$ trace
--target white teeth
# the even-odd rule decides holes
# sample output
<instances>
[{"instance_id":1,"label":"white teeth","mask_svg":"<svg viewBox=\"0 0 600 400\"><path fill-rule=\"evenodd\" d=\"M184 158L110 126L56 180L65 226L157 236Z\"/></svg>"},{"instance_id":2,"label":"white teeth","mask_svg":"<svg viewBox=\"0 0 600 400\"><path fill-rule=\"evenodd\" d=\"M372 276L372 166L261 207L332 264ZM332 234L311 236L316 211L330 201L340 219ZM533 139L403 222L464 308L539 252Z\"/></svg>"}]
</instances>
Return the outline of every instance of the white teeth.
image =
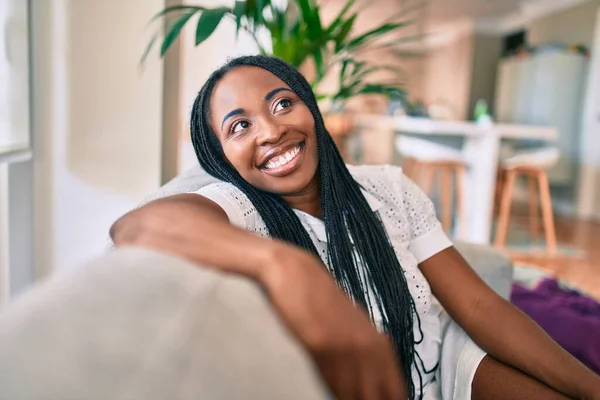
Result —
<instances>
[{"instance_id":1,"label":"white teeth","mask_svg":"<svg viewBox=\"0 0 600 400\"><path fill-rule=\"evenodd\" d=\"M271 169L280 167L290 162L299 152L301 148L297 147L285 153L270 160L265 166L266 168Z\"/></svg>"}]
</instances>

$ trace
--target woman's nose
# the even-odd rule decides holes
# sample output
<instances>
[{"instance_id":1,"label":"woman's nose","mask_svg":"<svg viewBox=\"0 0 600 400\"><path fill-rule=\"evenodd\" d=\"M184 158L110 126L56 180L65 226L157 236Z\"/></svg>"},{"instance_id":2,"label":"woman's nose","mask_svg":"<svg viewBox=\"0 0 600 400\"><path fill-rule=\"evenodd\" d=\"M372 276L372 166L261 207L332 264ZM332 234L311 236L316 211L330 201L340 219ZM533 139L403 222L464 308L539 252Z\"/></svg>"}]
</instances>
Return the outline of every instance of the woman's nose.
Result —
<instances>
[{"instance_id":1,"label":"woman's nose","mask_svg":"<svg viewBox=\"0 0 600 400\"><path fill-rule=\"evenodd\" d=\"M273 118L266 118L261 121L259 133L257 139L257 144L261 145L269 143L277 143L285 132L286 128L284 124L277 123Z\"/></svg>"}]
</instances>

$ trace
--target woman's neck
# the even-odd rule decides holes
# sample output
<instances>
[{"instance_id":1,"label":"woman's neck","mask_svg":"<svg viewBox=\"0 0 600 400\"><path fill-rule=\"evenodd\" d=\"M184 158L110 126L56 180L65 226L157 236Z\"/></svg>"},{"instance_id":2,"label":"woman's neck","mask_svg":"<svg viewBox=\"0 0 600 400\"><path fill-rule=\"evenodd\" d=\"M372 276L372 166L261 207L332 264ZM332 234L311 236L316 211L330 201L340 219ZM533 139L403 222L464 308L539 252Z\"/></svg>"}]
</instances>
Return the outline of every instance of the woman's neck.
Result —
<instances>
[{"instance_id":1,"label":"woman's neck","mask_svg":"<svg viewBox=\"0 0 600 400\"><path fill-rule=\"evenodd\" d=\"M321 190L320 179L316 176L307 187L307 188L298 194L283 196L284 201L293 209L296 209L304 212L317 218L322 219Z\"/></svg>"}]
</instances>

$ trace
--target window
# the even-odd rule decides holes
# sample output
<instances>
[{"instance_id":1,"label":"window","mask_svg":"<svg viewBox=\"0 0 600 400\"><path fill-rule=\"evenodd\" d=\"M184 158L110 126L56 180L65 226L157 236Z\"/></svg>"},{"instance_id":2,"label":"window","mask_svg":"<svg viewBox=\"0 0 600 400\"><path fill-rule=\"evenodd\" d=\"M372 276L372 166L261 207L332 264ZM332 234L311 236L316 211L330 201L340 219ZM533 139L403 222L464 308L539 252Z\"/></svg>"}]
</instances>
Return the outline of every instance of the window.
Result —
<instances>
[{"instance_id":1,"label":"window","mask_svg":"<svg viewBox=\"0 0 600 400\"><path fill-rule=\"evenodd\" d=\"M30 98L29 84L30 80L29 61L28 2L21 0L1 0L0 5L0 163L10 161L28 154L30 149Z\"/></svg>"},{"instance_id":2,"label":"window","mask_svg":"<svg viewBox=\"0 0 600 400\"><path fill-rule=\"evenodd\" d=\"M29 228L32 209L30 185L32 173L24 174L31 171L31 148L30 69L29 0L0 0L0 306L13 295L23 279L24 273L31 269L23 260L20 253L31 253L31 248L24 248L22 244L32 236L30 231L17 231L21 227Z\"/></svg>"}]
</instances>

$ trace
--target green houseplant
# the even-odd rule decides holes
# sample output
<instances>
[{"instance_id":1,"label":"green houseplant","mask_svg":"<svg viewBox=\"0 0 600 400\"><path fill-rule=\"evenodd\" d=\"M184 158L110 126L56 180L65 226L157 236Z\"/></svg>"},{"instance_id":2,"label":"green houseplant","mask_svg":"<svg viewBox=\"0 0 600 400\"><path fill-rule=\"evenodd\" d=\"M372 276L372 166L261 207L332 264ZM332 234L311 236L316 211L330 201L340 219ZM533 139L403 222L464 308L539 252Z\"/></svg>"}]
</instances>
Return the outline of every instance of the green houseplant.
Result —
<instances>
[{"instance_id":1,"label":"green houseplant","mask_svg":"<svg viewBox=\"0 0 600 400\"><path fill-rule=\"evenodd\" d=\"M402 86L398 80L379 82L369 82L369 76L382 70L393 71L393 67L374 65L362 60L360 56L368 51L396 47L407 41L416 40L414 36L398 38L398 32L411 25L412 21L406 18L413 9L404 10L392 16L374 28L356 35L354 33L355 22L360 11L355 5L355 0L349 0L328 24L323 24L321 17L321 8L316 0L239 0L231 7L206 7L195 5L178 5L165 8L154 16L153 20L169 18L168 28L152 38L142 58L144 60L161 36L160 55L164 56L173 43L180 36L182 29L196 16L200 14L196 24L195 43L196 47L210 37L222 20L229 19L235 22L236 36L241 30L249 33L256 43L261 53L276 56L299 68L310 60L314 66L314 76L310 81L320 99L330 99L338 103L343 102L352 97L363 94L379 94L389 96L396 96L402 93ZM340 89L333 93L318 93L318 86L330 69L337 64L339 68ZM270 44L262 43L258 36L261 29L269 32Z\"/></svg>"}]
</instances>

